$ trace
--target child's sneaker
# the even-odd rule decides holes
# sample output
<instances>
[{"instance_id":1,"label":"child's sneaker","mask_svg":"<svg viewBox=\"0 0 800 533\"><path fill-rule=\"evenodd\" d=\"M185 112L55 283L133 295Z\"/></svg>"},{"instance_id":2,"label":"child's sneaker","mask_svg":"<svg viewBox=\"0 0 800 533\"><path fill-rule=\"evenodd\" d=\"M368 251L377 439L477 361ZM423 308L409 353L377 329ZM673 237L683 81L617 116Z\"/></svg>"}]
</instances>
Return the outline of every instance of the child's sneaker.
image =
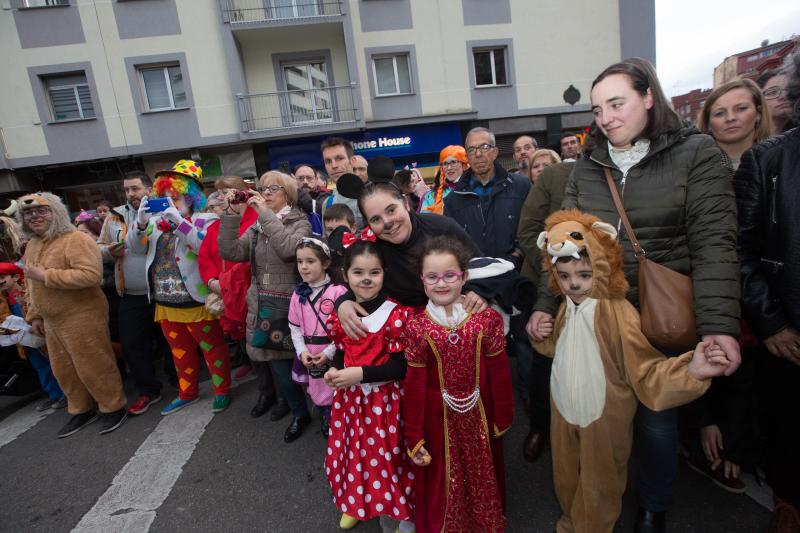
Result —
<instances>
[{"instance_id":1,"label":"child's sneaker","mask_svg":"<svg viewBox=\"0 0 800 533\"><path fill-rule=\"evenodd\" d=\"M59 431L57 435L58 438L64 438L72 435L97 419L99 415L93 410L72 416L68 422Z\"/></svg>"},{"instance_id":2,"label":"child's sneaker","mask_svg":"<svg viewBox=\"0 0 800 533\"><path fill-rule=\"evenodd\" d=\"M189 405L196 402L200 398L196 397L190 400L185 400L178 398L174 400L163 409L162 408L161 415L166 416L172 414Z\"/></svg>"},{"instance_id":3,"label":"child's sneaker","mask_svg":"<svg viewBox=\"0 0 800 533\"><path fill-rule=\"evenodd\" d=\"M229 395L215 395L212 405L212 413L219 413L223 411L230 405L231 399Z\"/></svg>"},{"instance_id":4,"label":"child's sneaker","mask_svg":"<svg viewBox=\"0 0 800 533\"><path fill-rule=\"evenodd\" d=\"M120 427L125 421L128 415L127 409L123 408L114 412L108 413L101 413L100 416L102 422L102 426L99 434L103 435L111 432Z\"/></svg>"},{"instance_id":5,"label":"child's sneaker","mask_svg":"<svg viewBox=\"0 0 800 533\"><path fill-rule=\"evenodd\" d=\"M359 522L357 519L343 512L339 525L340 529L344 530L348 530L354 528Z\"/></svg>"},{"instance_id":6,"label":"child's sneaker","mask_svg":"<svg viewBox=\"0 0 800 533\"><path fill-rule=\"evenodd\" d=\"M62 400L60 399L49 399L48 399L39 404L36 408L36 412L42 412L57 409L56 405Z\"/></svg>"}]
</instances>

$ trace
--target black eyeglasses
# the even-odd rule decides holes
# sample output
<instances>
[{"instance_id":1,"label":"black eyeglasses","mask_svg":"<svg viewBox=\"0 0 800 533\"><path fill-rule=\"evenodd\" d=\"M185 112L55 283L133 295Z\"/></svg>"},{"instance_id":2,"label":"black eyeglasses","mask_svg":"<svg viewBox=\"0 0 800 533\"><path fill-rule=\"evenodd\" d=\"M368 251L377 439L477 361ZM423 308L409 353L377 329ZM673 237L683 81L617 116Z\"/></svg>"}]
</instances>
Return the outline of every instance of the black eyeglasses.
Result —
<instances>
[{"instance_id":1,"label":"black eyeglasses","mask_svg":"<svg viewBox=\"0 0 800 533\"><path fill-rule=\"evenodd\" d=\"M482 153L486 153L496 147L491 144L486 143L476 146L471 146L466 148L466 152L471 155L474 155L478 150Z\"/></svg>"}]
</instances>

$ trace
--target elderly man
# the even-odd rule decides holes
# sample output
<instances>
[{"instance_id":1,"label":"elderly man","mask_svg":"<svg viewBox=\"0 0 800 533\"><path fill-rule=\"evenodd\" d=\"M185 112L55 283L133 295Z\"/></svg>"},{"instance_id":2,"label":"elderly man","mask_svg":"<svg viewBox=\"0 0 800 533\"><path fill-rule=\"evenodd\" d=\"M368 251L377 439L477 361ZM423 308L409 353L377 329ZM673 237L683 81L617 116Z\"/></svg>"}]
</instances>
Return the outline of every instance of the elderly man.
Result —
<instances>
[{"instance_id":1,"label":"elderly man","mask_svg":"<svg viewBox=\"0 0 800 533\"><path fill-rule=\"evenodd\" d=\"M92 239L74 228L64 205L58 197L50 193L44 192L24 196L19 199L18 219L26 236L30 238L24 257L28 302L27 321L31 323L33 333L45 337L52 370L67 397L70 419L56 435L60 438L70 436L98 418L102 418L101 434L109 433L122 425L127 417L126 400L119 372L116 366L108 331L108 305L101 289L102 271L100 252Z\"/></svg>"},{"instance_id":2,"label":"elderly man","mask_svg":"<svg viewBox=\"0 0 800 533\"><path fill-rule=\"evenodd\" d=\"M363 156L359 155L354 155L351 160L352 160L352 165L353 173L356 175L365 183L369 180L368 171L368 162Z\"/></svg>"}]
</instances>

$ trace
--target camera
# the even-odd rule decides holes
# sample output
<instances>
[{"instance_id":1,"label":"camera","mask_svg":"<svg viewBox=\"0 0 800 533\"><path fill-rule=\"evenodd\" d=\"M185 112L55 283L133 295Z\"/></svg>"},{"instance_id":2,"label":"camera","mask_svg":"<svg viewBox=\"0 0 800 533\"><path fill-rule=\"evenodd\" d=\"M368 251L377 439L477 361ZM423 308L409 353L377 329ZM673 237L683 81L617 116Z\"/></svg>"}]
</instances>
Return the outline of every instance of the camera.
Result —
<instances>
[{"instance_id":1,"label":"camera","mask_svg":"<svg viewBox=\"0 0 800 533\"><path fill-rule=\"evenodd\" d=\"M241 204L246 202L250 195L247 191L237 190L234 194L232 199L230 200L230 204Z\"/></svg>"}]
</instances>

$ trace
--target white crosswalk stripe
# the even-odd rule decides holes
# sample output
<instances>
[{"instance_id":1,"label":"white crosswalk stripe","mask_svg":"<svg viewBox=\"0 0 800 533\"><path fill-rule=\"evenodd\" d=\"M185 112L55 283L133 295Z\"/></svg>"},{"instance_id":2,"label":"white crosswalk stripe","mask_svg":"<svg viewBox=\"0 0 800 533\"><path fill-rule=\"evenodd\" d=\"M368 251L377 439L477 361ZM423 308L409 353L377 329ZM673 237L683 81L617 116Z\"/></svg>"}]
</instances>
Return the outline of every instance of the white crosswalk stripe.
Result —
<instances>
[{"instance_id":1,"label":"white crosswalk stripe","mask_svg":"<svg viewBox=\"0 0 800 533\"><path fill-rule=\"evenodd\" d=\"M33 427L44 418L54 411L37 412L35 405L29 405L4 419L0 425L0 448L11 442Z\"/></svg>"}]
</instances>

